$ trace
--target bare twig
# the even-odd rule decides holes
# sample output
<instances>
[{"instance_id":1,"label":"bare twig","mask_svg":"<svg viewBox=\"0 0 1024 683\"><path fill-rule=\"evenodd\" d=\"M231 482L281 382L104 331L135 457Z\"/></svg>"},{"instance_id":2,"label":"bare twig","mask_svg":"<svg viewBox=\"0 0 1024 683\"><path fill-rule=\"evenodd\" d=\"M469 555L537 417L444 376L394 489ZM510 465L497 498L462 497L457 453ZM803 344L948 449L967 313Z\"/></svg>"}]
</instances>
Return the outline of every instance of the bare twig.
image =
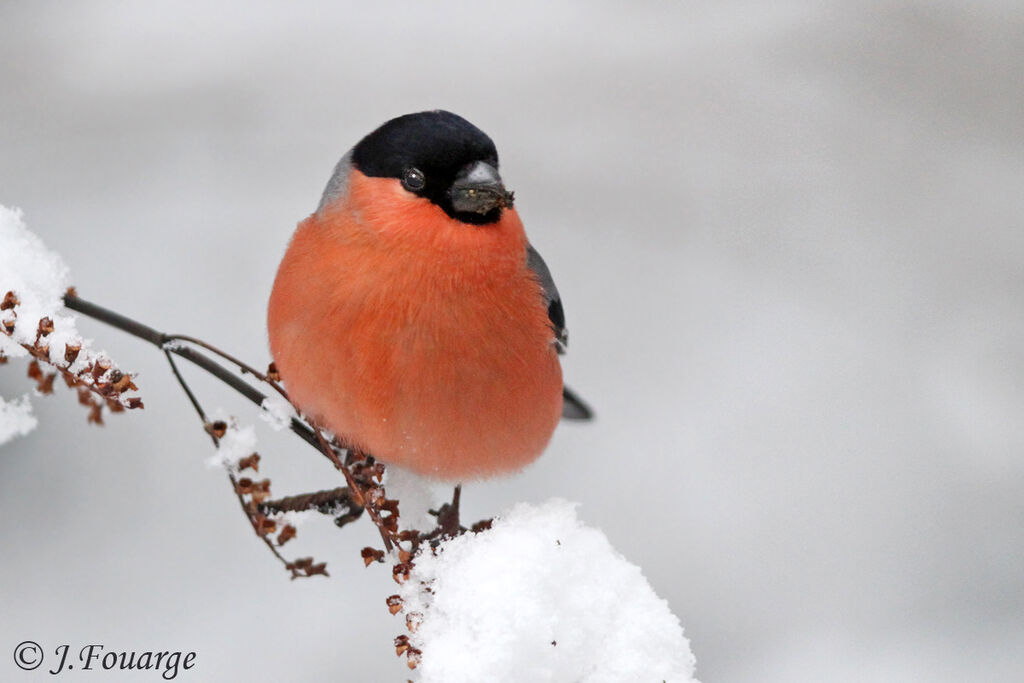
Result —
<instances>
[{"instance_id":1,"label":"bare twig","mask_svg":"<svg viewBox=\"0 0 1024 683\"><path fill-rule=\"evenodd\" d=\"M319 427L314 424L313 428L318 439L321 450L332 462L345 478L352 495L353 501L366 510L371 520L379 530L386 550L390 552L393 547L391 530L381 517L378 498L383 499L383 490L376 487L365 487L358 481L349 467L341 461L334 449L327 441ZM354 449L349 449L350 456L354 453Z\"/></svg>"},{"instance_id":2,"label":"bare twig","mask_svg":"<svg viewBox=\"0 0 1024 683\"><path fill-rule=\"evenodd\" d=\"M286 400L290 401L286 392L278 382L242 361L212 345L200 339L186 335L175 335L166 335L165 347L170 342L186 342L203 348L238 366L241 372L250 374L273 388Z\"/></svg>"},{"instance_id":3,"label":"bare twig","mask_svg":"<svg viewBox=\"0 0 1024 683\"><path fill-rule=\"evenodd\" d=\"M257 507L260 512L266 515L313 510L323 514L331 515L336 517L349 515L355 512L357 517L362 514L363 508L353 501L350 489L346 487L339 487L334 489L314 492L260 502Z\"/></svg>"},{"instance_id":4,"label":"bare twig","mask_svg":"<svg viewBox=\"0 0 1024 683\"><path fill-rule=\"evenodd\" d=\"M238 480L232 472L228 471L227 475L236 496L243 511L257 535L264 543L270 551L292 574L292 578L298 578L303 575L298 573L291 563L283 557L268 537L267 528L264 523L266 516L258 512L254 503L246 500L239 485ZM209 428L209 422L204 411L190 387L180 372L172 355L165 350L165 355L170 365L172 372L196 411L215 447L219 449L220 439L215 429Z\"/></svg>"},{"instance_id":5,"label":"bare twig","mask_svg":"<svg viewBox=\"0 0 1024 683\"><path fill-rule=\"evenodd\" d=\"M266 396L219 364L194 349L173 345L165 350L164 345L174 341L173 337L125 316L78 297L74 292L67 292L64 297L64 304L70 309L119 329L189 361L212 375L258 406L262 406ZM293 417L290 426L291 430L316 449L320 447L311 429L303 421Z\"/></svg>"},{"instance_id":6,"label":"bare twig","mask_svg":"<svg viewBox=\"0 0 1024 683\"><path fill-rule=\"evenodd\" d=\"M292 579L327 574L326 565L307 556L288 562L277 549L296 535L295 527L287 523L278 534L275 516L290 512L313 510L334 516L339 527L359 518L364 510L380 533L385 549L363 548L361 554L366 564L385 561L386 554L395 551L392 575L399 584L409 580L419 549L427 543L433 549L444 539L489 528L491 520L478 522L468 529L460 524L461 485L454 488L452 501L431 512L437 519L437 526L429 532L407 529L398 531L399 501L387 498L383 485L384 466L366 453L333 437L329 442L321 427L306 417L292 404L299 416L291 418L290 429L325 456L344 477L348 486L269 500L270 479L258 481L238 476L232 467L226 474L244 514L258 537L291 574ZM63 299L67 308L110 325L161 348L175 376L216 448L229 427L223 422L212 423L179 369L174 356L184 358L229 386L258 406L262 407L267 396L192 346L201 348L236 366L240 373L253 376L289 400L272 363L266 374L201 339L185 335L169 335L127 317L82 299L70 288ZM89 420L102 421L98 413L105 403L113 411L142 406L138 398L121 398L122 391L136 388L128 375L98 361L88 367L88 372L75 375L68 370L80 349L68 346L66 367L51 363L45 339L53 327L47 318L41 321L34 345L23 345L36 360L50 364L62 373L69 386L80 386L79 400L93 407ZM410 645L406 635L395 638L396 654L406 655L410 668L416 668L422 653ZM41 391L48 392L57 373L44 374L35 360L28 370ZM591 415L589 408L566 388L564 398L575 406L576 419L585 419ZM259 469L260 455L253 453L237 462L237 471ZM402 600L397 594L386 599L392 615L402 610ZM10 310L18 303L11 292L0 304L0 310ZM5 319L0 327L0 333L11 334L15 322ZM105 401L101 404L88 394L95 391ZM408 618L406 628L414 630ZM0 355L0 364L7 360Z\"/></svg>"},{"instance_id":7,"label":"bare twig","mask_svg":"<svg viewBox=\"0 0 1024 683\"><path fill-rule=\"evenodd\" d=\"M442 538L487 529L490 520L479 522L468 529L459 523L460 486L455 488L452 501L433 512L438 520L437 528L426 533L414 530L398 531L398 501L387 498L382 484L384 466L370 455L335 438L328 440L320 427L307 418L291 418L291 430L324 455L345 478L347 487L267 501L265 488L260 490L261 498L245 500L246 492L253 490L256 484L247 478L239 479L230 471L229 478L243 508L255 531L281 561L296 575L326 573L322 564L314 564L310 557L287 564L267 536L267 515L293 510L317 509L325 512L327 504L336 504L344 513L335 519L339 527L358 518L364 509L379 531L386 551L398 550L398 562L392 570L397 581L406 580L413 565L413 556L423 542L435 544ZM185 335L169 335L120 314L84 300L71 290L63 298L68 308L117 328L161 348L171 363L172 370L217 445L219 437L206 419L205 413L172 359L172 354L187 360L219 379L260 407L267 398L263 393L189 344L211 352L238 367L243 374L248 374L269 385L287 399L287 393L280 385L273 367L265 374L235 357L199 339ZM365 547L361 554L369 561L384 561L384 552ZM258 459L250 458L245 466L257 467ZM292 536L283 531L279 543Z\"/></svg>"}]
</instances>

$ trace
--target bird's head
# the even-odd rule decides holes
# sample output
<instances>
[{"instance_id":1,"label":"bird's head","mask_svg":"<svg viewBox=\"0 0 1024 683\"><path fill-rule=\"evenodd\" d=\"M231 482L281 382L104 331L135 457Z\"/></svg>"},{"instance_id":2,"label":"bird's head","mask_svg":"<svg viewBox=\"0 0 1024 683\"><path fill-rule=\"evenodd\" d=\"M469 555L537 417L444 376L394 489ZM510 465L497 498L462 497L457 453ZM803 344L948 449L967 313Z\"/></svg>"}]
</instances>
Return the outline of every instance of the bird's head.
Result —
<instances>
[{"instance_id":1,"label":"bird's head","mask_svg":"<svg viewBox=\"0 0 1024 683\"><path fill-rule=\"evenodd\" d=\"M393 179L410 195L428 200L454 219L471 225L485 225L499 222L504 209L513 205L513 193L505 188L498 171L498 155L493 141L481 130L460 116L446 111L436 110L405 115L390 120L362 139L341 162L324 194L321 209L345 190L345 178L348 173L357 172L371 178Z\"/></svg>"}]
</instances>

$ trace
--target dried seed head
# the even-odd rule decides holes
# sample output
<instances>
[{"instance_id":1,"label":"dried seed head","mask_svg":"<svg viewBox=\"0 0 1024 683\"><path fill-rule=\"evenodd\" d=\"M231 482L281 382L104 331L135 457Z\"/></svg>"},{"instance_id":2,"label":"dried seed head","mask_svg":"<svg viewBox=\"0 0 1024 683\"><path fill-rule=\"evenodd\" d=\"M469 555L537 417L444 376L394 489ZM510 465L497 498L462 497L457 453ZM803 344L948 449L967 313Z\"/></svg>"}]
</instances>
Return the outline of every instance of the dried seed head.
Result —
<instances>
[{"instance_id":1,"label":"dried seed head","mask_svg":"<svg viewBox=\"0 0 1024 683\"><path fill-rule=\"evenodd\" d=\"M402 609L403 602L400 596L396 594L388 597L386 601L390 614L395 615Z\"/></svg>"},{"instance_id":2,"label":"dried seed head","mask_svg":"<svg viewBox=\"0 0 1024 683\"><path fill-rule=\"evenodd\" d=\"M406 627L411 633L415 633L423 622L423 614L419 612L411 612L406 617Z\"/></svg>"},{"instance_id":3,"label":"dried seed head","mask_svg":"<svg viewBox=\"0 0 1024 683\"><path fill-rule=\"evenodd\" d=\"M51 334L54 330L53 320L48 317L44 317L39 321L37 329L37 342L42 337Z\"/></svg>"},{"instance_id":4,"label":"dried seed head","mask_svg":"<svg viewBox=\"0 0 1024 683\"><path fill-rule=\"evenodd\" d=\"M281 378L275 363L271 362L268 366L266 374L268 379L275 382L280 382Z\"/></svg>"},{"instance_id":5,"label":"dried seed head","mask_svg":"<svg viewBox=\"0 0 1024 683\"><path fill-rule=\"evenodd\" d=\"M130 375L124 374L118 370L114 370L111 374L110 381L112 382L114 390L119 393L136 388L132 382Z\"/></svg>"},{"instance_id":6,"label":"dried seed head","mask_svg":"<svg viewBox=\"0 0 1024 683\"><path fill-rule=\"evenodd\" d=\"M238 467L240 471L250 468L258 472L260 459L261 459L259 453L254 453L249 456L242 458L238 461Z\"/></svg>"},{"instance_id":7,"label":"dried seed head","mask_svg":"<svg viewBox=\"0 0 1024 683\"><path fill-rule=\"evenodd\" d=\"M54 372L45 376L38 384L37 389L41 394L48 395L53 393L53 384L57 374Z\"/></svg>"},{"instance_id":8,"label":"dried seed head","mask_svg":"<svg viewBox=\"0 0 1024 683\"><path fill-rule=\"evenodd\" d=\"M393 577L397 584L402 584L408 580L411 569L411 563L399 563L393 566Z\"/></svg>"},{"instance_id":9,"label":"dried seed head","mask_svg":"<svg viewBox=\"0 0 1024 683\"><path fill-rule=\"evenodd\" d=\"M364 547L361 551L361 556L364 562L364 566L368 566L374 562L383 562L385 555L384 551L372 548L373 547Z\"/></svg>"},{"instance_id":10,"label":"dried seed head","mask_svg":"<svg viewBox=\"0 0 1024 683\"><path fill-rule=\"evenodd\" d=\"M66 345L64 357L67 364L70 365L74 363L78 356L81 350L81 345L70 343Z\"/></svg>"},{"instance_id":11,"label":"dried seed head","mask_svg":"<svg viewBox=\"0 0 1024 683\"><path fill-rule=\"evenodd\" d=\"M257 532L261 536L273 533L276 529L276 521L259 514L253 516Z\"/></svg>"},{"instance_id":12,"label":"dried seed head","mask_svg":"<svg viewBox=\"0 0 1024 683\"><path fill-rule=\"evenodd\" d=\"M258 504L267 499L270 495L270 491L271 483L269 479L265 479L257 482L251 482L248 492L252 496L252 501Z\"/></svg>"},{"instance_id":13,"label":"dried seed head","mask_svg":"<svg viewBox=\"0 0 1024 683\"><path fill-rule=\"evenodd\" d=\"M298 558L291 564L296 568L305 570L312 566L313 562L313 557L306 557L304 558Z\"/></svg>"},{"instance_id":14,"label":"dried seed head","mask_svg":"<svg viewBox=\"0 0 1024 683\"><path fill-rule=\"evenodd\" d=\"M277 537L277 542L279 546L284 544L296 537L297 533L296 529L293 525L287 524L283 528Z\"/></svg>"},{"instance_id":15,"label":"dried seed head","mask_svg":"<svg viewBox=\"0 0 1024 683\"><path fill-rule=\"evenodd\" d=\"M292 562L285 565L288 570L292 573L292 579L308 577L315 575L329 576L326 570L326 563L323 562L314 564L313 557L298 558Z\"/></svg>"},{"instance_id":16,"label":"dried seed head","mask_svg":"<svg viewBox=\"0 0 1024 683\"><path fill-rule=\"evenodd\" d=\"M218 439L223 438L227 430L227 423L221 420L206 424L206 428L208 432Z\"/></svg>"},{"instance_id":17,"label":"dried seed head","mask_svg":"<svg viewBox=\"0 0 1024 683\"><path fill-rule=\"evenodd\" d=\"M105 373L111 369L112 365L108 360L102 358L95 361L91 367L90 372L94 380L98 381Z\"/></svg>"}]
</instances>

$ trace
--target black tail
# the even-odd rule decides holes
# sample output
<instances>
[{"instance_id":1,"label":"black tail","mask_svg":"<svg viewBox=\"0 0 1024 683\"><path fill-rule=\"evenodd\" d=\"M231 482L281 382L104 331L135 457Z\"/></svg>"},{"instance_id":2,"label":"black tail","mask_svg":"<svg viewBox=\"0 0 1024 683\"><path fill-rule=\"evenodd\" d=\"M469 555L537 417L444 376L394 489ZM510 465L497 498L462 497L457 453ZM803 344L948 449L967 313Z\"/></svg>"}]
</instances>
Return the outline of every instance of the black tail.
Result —
<instances>
[{"instance_id":1,"label":"black tail","mask_svg":"<svg viewBox=\"0 0 1024 683\"><path fill-rule=\"evenodd\" d=\"M563 385L563 408L562 415L563 419L583 421L591 420L594 416L592 409L568 387Z\"/></svg>"}]
</instances>

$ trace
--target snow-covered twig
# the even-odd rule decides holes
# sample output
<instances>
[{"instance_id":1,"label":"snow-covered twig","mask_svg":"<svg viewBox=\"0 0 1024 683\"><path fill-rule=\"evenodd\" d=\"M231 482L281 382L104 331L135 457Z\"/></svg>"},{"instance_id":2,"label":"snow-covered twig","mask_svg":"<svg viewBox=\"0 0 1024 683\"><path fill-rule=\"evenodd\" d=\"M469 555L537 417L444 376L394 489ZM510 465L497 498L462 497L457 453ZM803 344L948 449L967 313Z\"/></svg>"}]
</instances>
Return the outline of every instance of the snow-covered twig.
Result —
<instances>
[{"instance_id":1,"label":"snow-covered twig","mask_svg":"<svg viewBox=\"0 0 1024 683\"><path fill-rule=\"evenodd\" d=\"M105 353L96 350L78 333L73 316L67 314L61 304L61 297L68 288L68 268L59 255L47 249L40 239L25 226L20 212L0 206L0 365L10 358L30 357L29 374L40 394L52 394L55 378L60 375L67 386L78 389L79 402L89 407L89 422L101 424L104 407L113 413L142 407L142 400L132 393L137 390L131 374L121 371ZM0 410L0 443L17 434L25 434L29 428L30 407L26 398L18 403L19 409L7 408ZM19 430L7 423L15 419L19 421Z\"/></svg>"}]
</instances>

